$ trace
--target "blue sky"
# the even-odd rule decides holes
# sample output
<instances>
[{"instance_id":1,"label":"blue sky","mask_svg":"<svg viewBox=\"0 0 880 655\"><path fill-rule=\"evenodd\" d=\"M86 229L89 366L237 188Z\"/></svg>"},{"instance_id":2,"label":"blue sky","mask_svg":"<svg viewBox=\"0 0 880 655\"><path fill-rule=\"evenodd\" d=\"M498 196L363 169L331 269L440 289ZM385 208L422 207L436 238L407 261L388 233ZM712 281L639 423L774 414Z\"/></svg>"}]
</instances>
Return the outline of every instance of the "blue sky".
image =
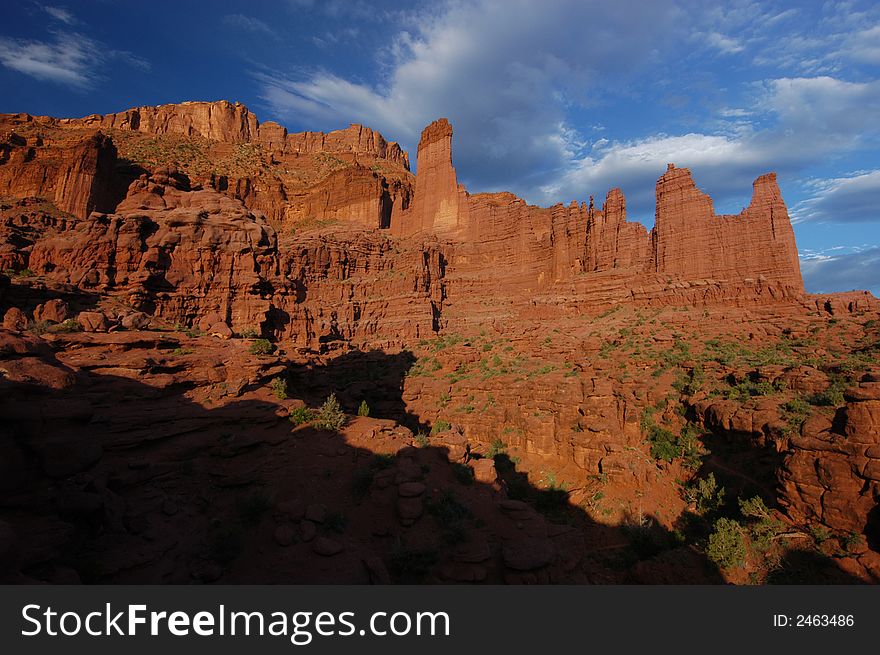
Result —
<instances>
[{"instance_id":1,"label":"blue sky","mask_svg":"<svg viewBox=\"0 0 880 655\"><path fill-rule=\"evenodd\" d=\"M263 120L276 119L293 131L338 129L353 121L369 125L414 153L420 129L436 117L448 116L456 130L454 157L459 176L472 192L510 190L541 206L594 196L600 201L612 185L626 193L630 218L652 225L654 184L669 161L692 169L698 185L714 197L717 212L737 212L748 202L754 177L775 169L793 218L807 287L813 292L867 288L880 296L880 7L876 2L777 2L669 0L598 2L579 0L473 0L394 2L355 0L279 0L275 2L137 2L101 0L6 2L0 10L0 111L67 116L113 112L137 105L222 98L244 102Z\"/></svg>"}]
</instances>

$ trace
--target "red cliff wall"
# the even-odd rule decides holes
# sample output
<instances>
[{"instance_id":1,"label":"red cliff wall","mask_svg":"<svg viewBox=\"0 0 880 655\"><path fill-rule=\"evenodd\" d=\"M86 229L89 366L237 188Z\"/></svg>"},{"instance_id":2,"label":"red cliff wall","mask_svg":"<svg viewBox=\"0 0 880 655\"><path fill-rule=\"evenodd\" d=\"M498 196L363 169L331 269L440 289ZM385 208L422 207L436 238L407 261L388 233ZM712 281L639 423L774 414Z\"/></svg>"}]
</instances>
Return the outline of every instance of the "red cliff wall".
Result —
<instances>
[{"instance_id":1,"label":"red cliff wall","mask_svg":"<svg viewBox=\"0 0 880 655\"><path fill-rule=\"evenodd\" d=\"M737 216L716 216L710 198L696 187L688 170L670 167L657 183L656 225L650 233L640 224L627 222L625 198L619 189L611 189L601 210L574 204L543 209L529 205L510 193L470 195L458 184L451 157L452 128L446 119L437 120L424 130L419 146L418 167L412 209L392 217L392 232L407 235L430 232L450 241L450 295L457 287L472 294L482 289L533 291L576 279L580 288L590 285L579 275L607 271L633 279L625 285L647 295L662 292L662 282L647 278L649 273L666 280L744 287L771 285L780 293L800 294L803 290L793 230L773 173L757 178L750 206Z\"/></svg>"},{"instance_id":2,"label":"red cliff wall","mask_svg":"<svg viewBox=\"0 0 880 655\"><path fill-rule=\"evenodd\" d=\"M82 218L106 203L112 181L113 170L116 162L116 149L111 139L99 132L59 144L48 143L40 139L27 140L10 131L0 142L0 196L23 197L41 197L51 200L61 210Z\"/></svg>"},{"instance_id":3,"label":"red cliff wall","mask_svg":"<svg viewBox=\"0 0 880 655\"><path fill-rule=\"evenodd\" d=\"M687 279L702 279L709 278L729 280L762 278L803 291L793 230L773 172L756 179L750 206L737 215L715 215L711 199L696 187L688 169L671 166L657 183L656 223L652 233L654 248L654 268L657 272L678 275Z\"/></svg>"}]
</instances>

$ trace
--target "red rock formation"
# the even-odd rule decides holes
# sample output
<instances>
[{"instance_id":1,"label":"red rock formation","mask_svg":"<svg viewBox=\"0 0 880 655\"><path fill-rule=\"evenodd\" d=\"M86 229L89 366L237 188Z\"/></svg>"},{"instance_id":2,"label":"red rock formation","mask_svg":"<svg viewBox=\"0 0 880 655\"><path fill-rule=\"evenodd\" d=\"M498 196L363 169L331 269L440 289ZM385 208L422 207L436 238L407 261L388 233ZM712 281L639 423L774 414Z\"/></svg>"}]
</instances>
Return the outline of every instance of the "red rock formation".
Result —
<instances>
[{"instance_id":1,"label":"red rock formation","mask_svg":"<svg viewBox=\"0 0 880 655\"><path fill-rule=\"evenodd\" d=\"M464 189L458 185L451 158L452 128L447 119L441 118L431 124L423 130L418 147L418 171L411 211L401 218L395 232L406 235L430 231L440 233L459 232L468 225L468 205Z\"/></svg>"},{"instance_id":2,"label":"red rock formation","mask_svg":"<svg viewBox=\"0 0 880 655\"><path fill-rule=\"evenodd\" d=\"M697 189L688 170L670 167L657 183L657 223L649 235L641 224L626 222L625 198L618 188L609 192L602 212L573 203L568 207L559 205L546 209L530 206L511 194L479 194L471 197L458 183L451 159L452 127L442 118L424 129L419 146L419 166L411 209L393 216L392 232L403 235L435 233L454 242L450 254L450 296L454 303L457 275L467 281L461 289L469 294L480 293L479 286L530 292L559 283L574 283L578 294L593 295L593 283L600 298L609 283L630 289L622 298L653 297L692 285L725 287L724 295L739 293L754 297L770 287L774 297L802 295L803 289L793 231L773 173L757 178L750 206L737 216L716 216L710 198ZM580 276L601 271L614 271L614 277ZM652 271L657 274L656 282L645 275ZM706 294L688 294L695 299Z\"/></svg>"},{"instance_id":3,"label":"red rock formation","mask_svg":"<svg viewBox=\"0 0 880 655\"><path fill-rule=\"evenodd\" d=\"M289 134L284 131L284 138L280 148L283 154L347 153L362 154L370 154L378 158L385 159L409 170L410 165L407 153L395 142L387 142L381 134L369 128L356 124L351 124L348 128L327 133L321 132L308 132ZM265 123L260 126L260 138L263 139L263 131L267 125L271 125L266 141L277 148L280 134L275 123Z\"/></svg>"},{"instance_id":4,"label":"red rock formation","mask_svg":"<svg viewBox=\"0 0 880 655\"><path fill-rule=\"evenodd\" d=\"M585 271L598 271L619 268L630 268L643 271L650 256L650 240L647 230L639 223L630 223L626 221L626 201L621 189L615 188L609 191L601 211L597 211L591 207L587 218L586 233L587 252Z\"/></svg>"},{"instance_id":5,"label":"red rock formation","mask_svg":"<svg viewBox=\"0 0 880 655\"><path fill-rule=\"evenodd\" d=\"M792 437L791 448L780 471L781 493L780 501L794 520L800 523L818 521L833 529L858 534L866 532L874 539L880 538L880 510L875 509L880 501L880 372L866 374L858 386L847 391L845 407L839 410L833 422L819 417L805 421L798 436Z\"/></svg>"},{"instance_id":6,"label":"red rock formation","mask_svg":"<svg viewBox=\"0 0 880 655\"><path fill-rule=\"evenodd\" d=\"M154 135L173 134L198 137L229 143L246 143L258 139L258 120L242 103L216 102L191 102L134 108L118 113L103 115L94 114L80 119L63 119L58 122L62 125L84 126L108 129L130 130Z\"/></svg>"},{"instance_id":7,"label":"red rock formation","mask_svg":"<svg viewBox=\"0 0 880 655\"><path fill-rule=\"evenodd\" d=\"M741 280L762 278L802 292L803 288L792 227L773 172L755 179L751 204L737 216L715 215L710 198L697 189L688 169L676 168L672 164L656 185L657 202L655 226L652 232L654 251L654 268L657 272L678 275L686 279L707 279Z\"/></svg>"},{"instance_id":8,"label":"red rock formation","mask_svg":"<svg viewBox=\"0 0 880 655\"><path fill-rule=\"evenodd\" d=\"M78 223L73 230L47 236L36 243L29 257L28 266L58 282L74 284L85 290L106 293L123 293L127 304L173 322L195 323L206 314L217 313L238 330L262 326L271 303L261 297L261 283L277 266L275 233L265 222L246 211L241 204L213 191L180 192L174 188L140 180L132 184L132 194L121 204L119 214L94 214L89 220Z\"/></svg>"},{"instance_id":9,"label":"red rock formation","mask_svg":"<svg viewBox=\"0 0 880 655\"><path fill-rule=\"evenodd\" d=\"M346 153L367 154L391 161L409 170L408 156L397 143L387 141L376 131L353 123L346 129L330 132L308 132L289 134L283 126L271 121L261 124L245 105L222 100L210 102L186 102L156 106L137 107L118 113L103 115L94 114L80 119L63 119L58 121L59 125L96 127L107 130L115 129L155 135L171 134L202 138L231 144L254 143L264 145L270 152L278 151L282 154Z\"/></svg>"},{"instance_id":10,"label":"red rock formation","mask_svg":"<svg viewBox=\"0 0 880 655\"><path fill-rule=\"evenodd\" d=\"M0 143L0 195L16 197L40 196L52 200L57 208L82 219L98 207L106 208L116 157L116 149L110 138L99 132L61 144L48 144L39 138L29 141L12 132L6 135Z\"/></svg>"}]
</instances>

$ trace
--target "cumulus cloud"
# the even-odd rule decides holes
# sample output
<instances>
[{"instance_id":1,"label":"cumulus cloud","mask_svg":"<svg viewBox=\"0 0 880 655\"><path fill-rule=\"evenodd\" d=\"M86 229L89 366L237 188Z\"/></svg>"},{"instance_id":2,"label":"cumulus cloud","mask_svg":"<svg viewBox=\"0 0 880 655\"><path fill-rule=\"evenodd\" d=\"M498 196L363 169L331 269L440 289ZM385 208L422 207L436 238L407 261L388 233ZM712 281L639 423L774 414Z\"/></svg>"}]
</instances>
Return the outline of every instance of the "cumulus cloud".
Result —
<instances>
[{"instance_id":1,"label":"cumulus cloud","mask_svg":"<svg viewBox=\"0 0 880 655\"><path fill-rule=\"evenodd\" d=\"M141 69L149 69L148 62L125 51L113 50L101 43L78 33L55 32L51 41L32 40L0 37L0 64L8 68L37 79L61 84L80 89L92 88L101 78L101 70L108 60L115 59L122 60L131 65Z\"/></svg>"},{"instance_id":2,"label":"cumulus cloud","mask_svg":"<svg viewBox=\"0 0 880 655\"><path fill-rule=\"evenodd\" d=\"M794 222L811 221L844 222L880 222L880 170L873 170L846 177L811 181L808 185L812 192L811 196L797 204L792 210L792 217Z\"/></svg>"},{"instance_id":3,"label":"cumulus cloud","mask_svg":"<svg viewBox=\"0 0 880 655\"><path fill-rule=\"evenodd\" d=\"M738 118L758 113L765 126L759 129L748 123L737 123L734 128L717 133L691 133L683 135L657 135L629 141L606 142L585 157L572 159L565 171L540 189L544 203L571 197L583 197L585 190L602 190L619 185L627 196L629 206L636 217L647 222L653 214L653 184L669 162L693 168L696 182L710 189L715 199L740 198L747 201L751 180L769 170L792 174L807 164L843 151L870 147L878 135L880 128L873 117L880 115L880 82L853 83L828 77L813 78L779 78L759 85L752 111L724 108L720 115ZM854 202L853 192L858 188L863 202L868 202L864 181L843 186ZM816 202L811 212L823 212L829 206ZM799 210L803 221L810 207L806 206Z\"/></svg>"},{"instance_id":4,"label":"cumulus cloud","mask_svg":"<svg viewBox=\"0 0 880 655\"><path fill-rule=\"evenodd\" d=\"M564 0L542 5L525 0L451 1L422 12L394 37L383 57L388 75L374 85L347 80L327 71L318 71L304 79L291 79L277 73L261 73L262 97L277 116L329 127L354 121L367 123L413 149L421 129L438 116L448 116L456 129L455 158L465 180L480 189L513 188L520 190L537 187L538 178L576 156L580 139L565 117L568 106L588 104L601 76L622 75L657 55L655 49L675 36L678 12L671 0L653 2L634 12L624 4Z\"/></svg>"},{"instance_id":5,"label":"cumulus cloud","mask_svg":"<svg viewBox=\"0 0 880 655\"><path fill-rule=\"evenodd\" d=\"M880 248L872 247L865 250L838 255L823 255L801 260L801 269L806 289L813 293L828 293L832 292L867 289L876 296L880 296Z\"/></svg>"}]
</instances>

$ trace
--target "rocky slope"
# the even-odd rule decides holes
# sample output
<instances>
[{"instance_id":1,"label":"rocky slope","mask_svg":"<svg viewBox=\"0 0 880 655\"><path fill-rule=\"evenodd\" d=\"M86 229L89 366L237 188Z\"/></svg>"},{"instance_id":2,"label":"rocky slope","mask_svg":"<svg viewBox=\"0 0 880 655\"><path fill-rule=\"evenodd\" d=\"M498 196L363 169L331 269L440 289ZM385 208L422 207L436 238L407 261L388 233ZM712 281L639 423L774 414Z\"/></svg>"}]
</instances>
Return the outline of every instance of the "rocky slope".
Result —
<instances>
[{"instance_id":1,"label":"rocky slope","mask_svg":"<svg viewBox=\"0 0 880 655\"><path fill-rule=\"evenodd\" d=\"M471 194L458 183L452 160L452 126L441 118L423 131L415 177L401 148L361 125L336 132L291 134L234 103L216 102L146 107L74 120L11 114L0 117L0 345L5 499L0 509L0 552L8 554L5 578L62 581L253 581L670 582L877 581L880 577L878 487L878 301L866 292L814 297L804 293L791 224L774 175L757 178L750 205L737 216L718 216L687 170L671 166L658 182L655 228L627 222L624 194L612 188L599 209L590 201L540 209L508 193ZM309 414L333 393L350 418L333 431ZM719 542L741 544L733 553L718 553Z\"/></svg>"}]
</instances>

